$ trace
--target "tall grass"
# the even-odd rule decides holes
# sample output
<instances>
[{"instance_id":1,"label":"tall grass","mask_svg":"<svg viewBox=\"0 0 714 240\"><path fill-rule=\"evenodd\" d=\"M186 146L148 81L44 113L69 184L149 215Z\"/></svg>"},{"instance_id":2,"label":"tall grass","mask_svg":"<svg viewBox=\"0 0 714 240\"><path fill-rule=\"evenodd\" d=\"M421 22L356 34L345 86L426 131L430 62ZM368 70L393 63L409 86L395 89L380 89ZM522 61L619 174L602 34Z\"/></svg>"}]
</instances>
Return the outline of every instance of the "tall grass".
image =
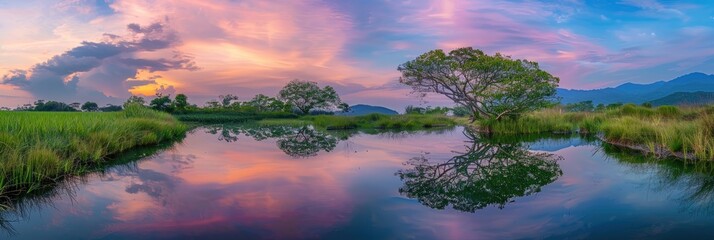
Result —
<instances>
[{"instance_id":1,"label":"tall grass","mask_svg":"<svg viewBox=\"0 0 714 240\"><path fill-rule=\"evenodd\" d=\"M29 193L41 187L46 183L55 181L68 175L80 174L86 171L88 166L102 164L111 156L137 146L156 144L162 141L179 138L185 133L186 126L169 115L137 106L131 106L122 112L102 113L14 112L0 112L0 196L15 194Z\"/></svg>"},{"instance_id":2,"label":"tall grass","mask_svg":"<svg viewBox=\"0 0 714 240\"><path fill-rule=\"evenodd\" d=\"M673 156L704 160L714 160L714 107L692 107L680 108L672 106L663 106L656 108L650 108L628 104L617 108L596 112L564 112L558 109L546 109L528 114L516 120L494 121L483 121L478 123L480 128L492 133L501 134L559 133L574 132L601 134L605 141L644 150L649 153L662 156Z\"/></svg>"}]
</instances>

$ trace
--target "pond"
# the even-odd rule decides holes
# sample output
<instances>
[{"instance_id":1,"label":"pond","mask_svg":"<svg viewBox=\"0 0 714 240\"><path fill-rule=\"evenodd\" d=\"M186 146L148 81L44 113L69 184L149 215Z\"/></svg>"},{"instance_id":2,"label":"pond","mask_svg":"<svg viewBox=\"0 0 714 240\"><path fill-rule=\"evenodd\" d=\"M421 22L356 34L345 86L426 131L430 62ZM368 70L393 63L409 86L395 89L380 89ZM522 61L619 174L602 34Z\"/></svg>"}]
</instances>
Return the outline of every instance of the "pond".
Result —
<instances>
[{"instance_id":1,"label":"pond","mask_svg":"<svg viewBox=\"0 0 714 240\"><path fill-rule=\"evenodd\" d=\"M182 142L159 149L150 149L127 155L131 159L100 172L70 180L43 194L19 200L14 210L2 213L3 238L22 239L288 239L505 239L532 238L713 238L714 233L714 176L706 167L686 165L678 161L655 161L606 146L594 139L577 136L522 136L517 139L483 137L460 128L410 132L326 132L307 127L253 127L238 125L219 125L195 128Z\"/></svg>"}]
</instances>

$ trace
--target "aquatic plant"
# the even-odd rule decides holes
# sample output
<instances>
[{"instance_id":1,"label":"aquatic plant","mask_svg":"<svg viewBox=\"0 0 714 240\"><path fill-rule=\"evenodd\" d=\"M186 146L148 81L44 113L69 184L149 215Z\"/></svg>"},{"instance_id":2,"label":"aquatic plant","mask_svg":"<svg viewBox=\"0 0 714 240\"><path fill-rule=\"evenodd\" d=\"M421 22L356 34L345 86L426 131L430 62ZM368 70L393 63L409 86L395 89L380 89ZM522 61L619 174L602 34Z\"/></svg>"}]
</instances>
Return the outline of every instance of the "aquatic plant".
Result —
<instances>
[{"instance_id":1,"label":"aquatic plant","mask_svg":"<svg viewBox=\"0 0 714 240\"><path fill-rule=\"evenodd\" d=\"M45 183L57 181L66 176L80 174L87 171L89 166L103 164L116 154L138 146L154 145L163 141L180 138L186 132L186 126L168 114L155 111L139 106L128 106L124 111L107 113L83 112L0 112L0 196L29 193L41 188Z\"/></svg>"}]
</instances>

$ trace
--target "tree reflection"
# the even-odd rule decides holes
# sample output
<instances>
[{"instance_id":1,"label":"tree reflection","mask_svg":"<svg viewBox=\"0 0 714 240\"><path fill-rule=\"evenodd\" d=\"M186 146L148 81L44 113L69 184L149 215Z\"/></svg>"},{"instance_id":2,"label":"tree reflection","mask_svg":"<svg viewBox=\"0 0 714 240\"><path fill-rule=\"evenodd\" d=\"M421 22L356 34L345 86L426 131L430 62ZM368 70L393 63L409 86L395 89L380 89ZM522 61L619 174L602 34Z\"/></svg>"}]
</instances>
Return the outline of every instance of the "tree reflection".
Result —
<instances>
[{"instance_id":1,"label":"tree reflection","mask_svg":"<svg viewBox=\"0 0 714 240\"><path fill-rule=\"evenodd\" d=\"M277 144L280 149L288 155L294 157L306 157L315 156L321 150L328 152L334 149L337 144L337 138L330 135L322 133L310 127L303 127L277 140Z\"/></svg>"},{"instance_id":2,"label":"tree reflection","mask_svg":"<svg viewBox=\"0 0 714 240\"><path fill-rule=\"evenodd\" d=\"M431 161L427 153L411 159L405 164L413 168L401 170L396 173L405 184L398 191L408 197L417 199L423 204L432 208L443 209L449 205L460 211L472 212L490 205L497 205L500 209L517 197L526 196L540 191L541 187L555 181L563 173L557 162L561 157L552 154L531 152L519 143L504 143L492 142L479 138L475 133L465 130L463 134L469 138L465 152L455 152L457 155L444 162Z\"/></svg>"},{"instance_id":3,"label":"tree reflection","mask_svg":"<svg viewBox=\"0 0 714 240\"><path fill-rule=\"evenodd\" d=\"M262 141L268 139L277 139L276 143L278 147L286 154L293 157L300 158L315 156L321 151L330 152L335 148L338 142L338 138L326 132L317 130L310 126L302 126L298 127L286 126L261 126L239 125L220 125L206 127L206 132L219 136L218 139L222 141L231 142L236 141L240 134L250 137L257 141Z\"/></svg>"}]
</instances>

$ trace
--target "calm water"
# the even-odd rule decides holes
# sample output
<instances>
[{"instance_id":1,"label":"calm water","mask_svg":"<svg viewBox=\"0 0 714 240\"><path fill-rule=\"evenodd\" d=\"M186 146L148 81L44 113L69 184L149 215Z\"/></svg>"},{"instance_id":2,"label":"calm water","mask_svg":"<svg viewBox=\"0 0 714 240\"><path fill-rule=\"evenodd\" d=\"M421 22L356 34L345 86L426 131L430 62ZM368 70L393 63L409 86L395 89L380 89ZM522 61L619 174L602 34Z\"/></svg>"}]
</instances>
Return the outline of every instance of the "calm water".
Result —
<instances>
[{"instance_id":1,"label":"calm water","mask_svg":"<svg viewBox=\"0 0 714 240\"><path fill-rule=\"evenodd\" d=\"M249 128L237 126L197 128L181 142L153 154L65 184L44 195L22 200L17 211L4 213L5 233L0 238L23 239L152 239L198 238L207 239L492 239L541 238L658 238L714 237L714 175L671 161L652 163L633 155L603 148L598 142L576 137L543 138L525 137L518 142L507 139L484 139L458 128L438 131L407 133L371 133L335 132L327 134L307 128Z\"/></svg>"}]
</instances>

